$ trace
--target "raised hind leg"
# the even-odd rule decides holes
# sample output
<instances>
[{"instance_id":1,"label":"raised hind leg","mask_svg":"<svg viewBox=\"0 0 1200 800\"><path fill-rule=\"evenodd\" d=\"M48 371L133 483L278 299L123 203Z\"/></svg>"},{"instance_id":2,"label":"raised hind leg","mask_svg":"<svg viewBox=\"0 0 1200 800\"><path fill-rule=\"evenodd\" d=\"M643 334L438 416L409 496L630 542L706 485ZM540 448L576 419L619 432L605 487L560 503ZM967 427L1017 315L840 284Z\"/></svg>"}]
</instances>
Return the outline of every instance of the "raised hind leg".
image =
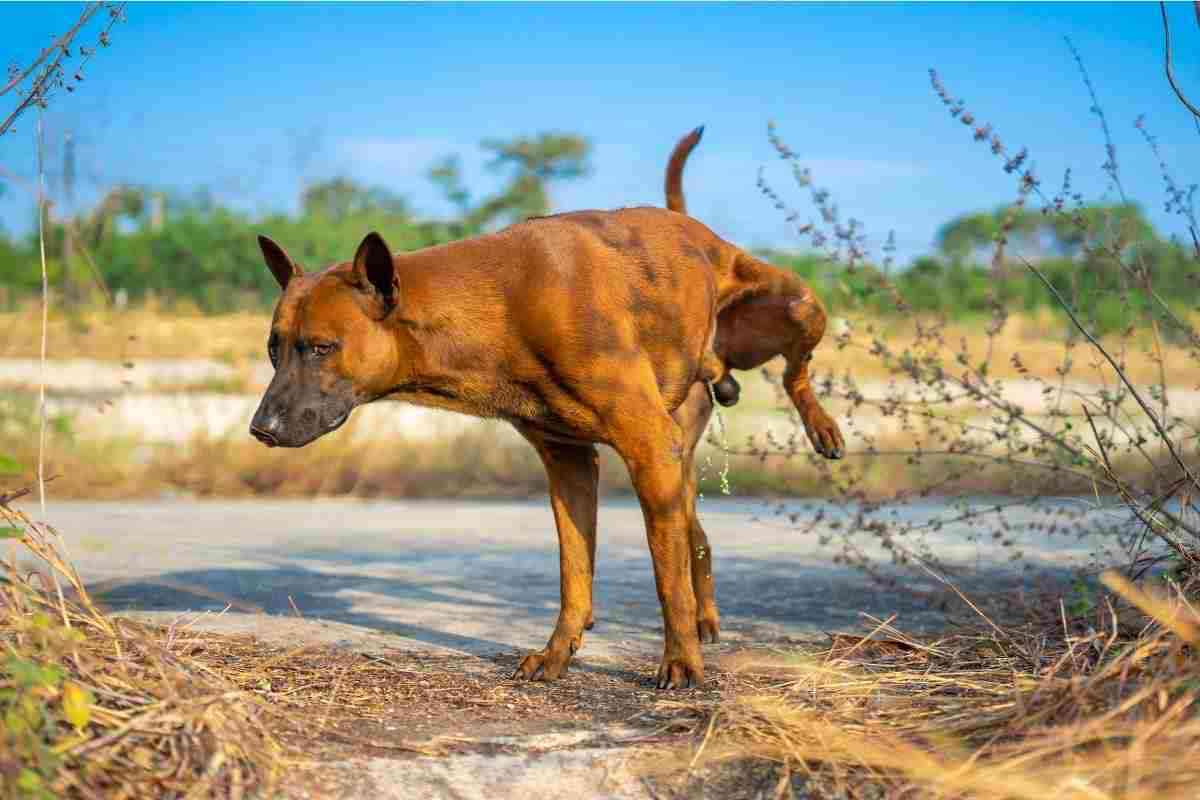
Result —
<instances>
[{"instance_id":1,"label":"raised hind leg","mask_svg":"<svg viewBox=\"0 0 1200 800\"><path fill-rule=\"evenodd\" d=\"M756 368L780 354L788 361L783 381L788 395L799 414L809 439L818 453L830 459L840 459L845 451L844 440L837 424L821 406L810 384L809 367L813 351L823 336L826 320L824 309L813 293L805 287L781 281L779 286L763 286L763 292L734 302L720 312L713 351L731 369L747 370Z\"/></svg>"}]
</instances>

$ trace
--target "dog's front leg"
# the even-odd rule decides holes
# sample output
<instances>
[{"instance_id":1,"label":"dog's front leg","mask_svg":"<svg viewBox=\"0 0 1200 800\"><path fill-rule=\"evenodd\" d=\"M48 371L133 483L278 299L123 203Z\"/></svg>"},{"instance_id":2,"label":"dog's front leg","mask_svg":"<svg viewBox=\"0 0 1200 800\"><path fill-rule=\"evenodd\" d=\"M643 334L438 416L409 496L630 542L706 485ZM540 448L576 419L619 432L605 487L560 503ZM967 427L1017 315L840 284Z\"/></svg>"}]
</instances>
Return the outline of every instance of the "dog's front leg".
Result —
<instances>
[{"instance_id":1,"label":"dog's front leg","mask_svg":"<svg viewBox=\"0 0 1200 800\"><path fill-rule=\"evenodd\" d=\"M539 452L548 474L552 507L559 537L561 606L557 626L543 651L527 654L514 674L532 680L554 680L567 671L570 660L582 644L583 630L592 626L592 587L596 541L598 465L595 446L549 442L532 432L521 431Z\"/></svg>"}]
</instances>

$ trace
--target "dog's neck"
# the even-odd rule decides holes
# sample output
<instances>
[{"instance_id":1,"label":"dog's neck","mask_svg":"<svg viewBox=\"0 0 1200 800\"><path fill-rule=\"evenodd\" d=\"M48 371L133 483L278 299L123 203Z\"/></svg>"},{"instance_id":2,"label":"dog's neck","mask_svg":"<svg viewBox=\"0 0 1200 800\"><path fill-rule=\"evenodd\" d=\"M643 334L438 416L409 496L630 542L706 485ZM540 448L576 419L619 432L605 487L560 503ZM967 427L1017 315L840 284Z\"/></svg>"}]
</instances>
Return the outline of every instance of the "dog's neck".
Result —
<instances>
[{"instance_id":1,"label":"dog's neck","mask_svg":"<svg viewBox=\"0 0 1200 800\"><path fill-rule=\"evenodd\" d=\"M399 353L398 368L388 395L405 402L479 416L496 416L499 411L492 399L497 378L504 370L496 357L494 345L483 340L482 331L489 329L486 320L471 318L485 309L499 309L490 301L471 303L472 311L465 311L461 302L462 290L452 275L437 269L463 254L448 251L460 249L446 246L401 255L396 258L402 295L401 305L394 310L385 323L390 329Z\"/></svg>"}]
</instances>

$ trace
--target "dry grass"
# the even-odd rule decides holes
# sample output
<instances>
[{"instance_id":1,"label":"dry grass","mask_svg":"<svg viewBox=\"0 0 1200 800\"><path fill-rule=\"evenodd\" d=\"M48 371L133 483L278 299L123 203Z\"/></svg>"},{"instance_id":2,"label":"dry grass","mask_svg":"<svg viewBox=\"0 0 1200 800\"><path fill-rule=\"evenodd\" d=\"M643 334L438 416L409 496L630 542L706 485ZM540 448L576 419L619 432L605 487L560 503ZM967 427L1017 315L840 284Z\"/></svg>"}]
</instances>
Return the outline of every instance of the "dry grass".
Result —
<instances>
[{"instance_id":1,"label":"dry grass","mask_svg":"<svg viewBox=\"0 0 1200 800\"><path fill-rule=\"evenodd\" d=\"M199 497L237 497L486 498L538 496L548 491L544 468L533 450L522 443L495 443L485 432L469 432L437 442L396 440L356 443L332 437L295 451L270 450L253 441L199 439L187 447L139 446L127 441L72 440L56 435L48 436L47 475L54 476L54 495L61 499L119 500L177 494ZM1000 464L973 465L950 459L927 458L916 468L898 456L859 457L825 471L803 457L735 455L729 458L726 476L732 496L838 497L851 489L863 497L885 497L906 487L915 493L930 485L940 485L942 495L990 494L1022 496L1030 491L1029 476ZM35 470L36 452L33 443L15 441L3 451L23 468L0 477L0 488L28 484ZM601 449L601 491L607 495L631 493L627 471L618 456L606 447ZM1040 491L1067 495L1092 493L1093 485L1086 477L1065 471L1043 476L1037 487ZM727 465L721 453L714 453L702 471L701 491L710 496L722 495L721 474Z\"/></svg>"},{"instance_id":2,"label":"dry grass","mask_svg":"<svg viewBox=\"0 0 1200 800\"><path fill-rule=\"evenodd\" d=\"M557 705L519 696L478 676L464 675L461 655L408 658L406 664L325 645L271 646L249 636L221 635L192 629L199 617L182 618L164 628L109 615L95 603L65 554L62 539L54 530L9 507L11 495L0 495L0 532L15 545L0 577L0 798L219 798L274 797L295 787L309 797L315 781L331 779L321 766L348 757L405 753L436 755L448 752L436 735L414 744L406 738L422 730L422 723L475 711L474 717L509 721L523 711L544 719L563 712ZM17 547L38 560L38 570L20 570L15 559ZM398 735L387 722L413 717ZM332 791L342 788L334 773Z\"/></svg>"},{"instance_id":3,"label":"dry grass","mask_svg":"<svg viewBox=\"0 0 1200 800\"><path fill-rule=\"evenodd\" d=\"M130 440L84 437L61 431L47 432L46 475L55 475L54 495L62 499L126 499L178 493L200 497L529 497L547 492L544 468L532 448L514 436L500 438L483 426L437 440L390 438L375 440L354 435L358 421L353 417L342 431L297 450L268 449L249 438L199 438L184 446L143 444ZM701 490L712 497L722 493L722 471L732 494L740 496L843 497L886 498L902 492L955 496L976 494L1015 496L1092 494L1097 487L1091 474L1065 464L1032 471L1028 466L954 456L928 455L918 461L899 455L870 455L856 447L844 462L827 462L814 455L800 427L788 446L747 454L752 448L739 438L729 437L729 460L717 449L706 450L700 466ZM19 430L8 433L0 430L0 451L8 461L0 464L0 488L27 485L35 476L38 442ZM622 494L631 492L627 470L610 448L600 448L601 491ZM922 432L900 432L875 438L874 445L885 453L910 451ZM1124 475L1133 477L1157 466L1123 454L1114 462Z\"/></svg>"},{"instance_id":4,"label":"dry grass","mask_svg":"<svg viewBox=\"0 0 1200 800\"><path fill-rule=\"evenodd\" d=\"M853 436L852 458L837 465L816 465L801 431L794 446L745 441L744 432L730 439L729 483L737 494L885 497L898 492L1026 495L1042 491L1074 494L1094 491L1093 477L1045 460L1054 470L991 462L981 453L942 455L938 443L952 434L957 440L986 428L1004 429L1006 443L1021 426L977 417L990 411L958 405L909 404L926 418L894 413L886 400L859 406L849 400L861 386L870 397L905 380L895 362L879 356L876 342L886 342L889 352L918 356L932 349L966 353L966 364L986 363L989 379L1036 381L1058 387L1065 356L1073 360L1069 378L1079 386L1112 387L1114 376L1094 349L1063 347L1066 334L1061 317L1044 310L1039 315L1013 316L990 338L982 322L950 323L935 340L918 332L928 319L850 319L848 327L835 320L814 364L831 410L855 417L846 430L883 425L868 443ZM297 452L270 452L249 441L200 441L183 448L52 435L49 451L53 472L69 476L56 487L60 496L120 498L181 491L202 496L313 495L397 496L523 496L546 491L541 466L527 448L496 442L474 433L438 442L393 440L367 445L343 433ZM261 362L268 316L250 313L210 316L167 313L149 307L120 312L99 310L52 315L49 332L51 356L129 361L141 358L213 358L245 370ZM1163 377L1149 333L1106 342L1123 360L1130 379L1148 387ZM0 357L29 357L38 351L37 321L33 309L0 315ZM1200 370L1193 350L1160 343L1173 392L1200 388ZM754 413L774 413L780 403L772 388L756 374L746 374L742 401L730 417ZM0 431L0 451L25 468L33 463L23 438ZM628 481L618 460L605 452L602 483L607 490L628 491ZM1069 389L1064 413L1077 414L1079 401L1095 392ZM719 455L709 469L708 493L721 490L715 474L726 465ZM1131 470L1149 475L1156 467L1152 460L1129 459ZM241 378L226 389L254 389ZM924 451L917 464L903 454ZM938 393L923 384L921 398ZM1086 424L1081 417L1072 421L1078 431Z\"/></svg>"},{"instance_id":5,"label":"dry grass","mask_svg":"<svg viewBox=\"0 0 1200 800\"><path fill-rule=\"evenodd\" d=\"M4 668L0 674L0 704L4 709L0 738L0 781L5 797L243 797L269 793L279 777L284 751L269 729L275 711L220 673L189 657L188 637L107 616L94 605L73 568L64 558L57 535L19 513L0 506L7 533L40 558L49 572L23 575L10 559L0 581L0 638L4 651Z\"/></svg>"},{"instance_id":6,"label":"dry grass","mask_svg":"<svg viewBox=\"0 0 1200 800\"><path fill-rule=\"evenodd\" d=\"M814 797L975 798L990 800L1194 798L1200 790L1200 721L1194 705L1200 690L1200 616L1195 607L1197 580L1143 589L1110 572L1104 581L1115 593L1086 618L1068 619L1062 607L1022 626L1001 628L988 623L980 631L926 639L910 638L883 621L866 636L835 636L830 647L815 652L742 656L728 666L739 673L773 680L770 689L738 693L696 723L691 747L676 752L665 768L677 774L710 765L749 760L775 763L805 778ZM791 782L781 780L777 797L788 797Z\"/></svg>"},{"instance_id":7,"label":"dry grass","mask_svg":"<svg viewBox=\"0 0 1200 800\"><path fill-rule=\"evenodd\" d=\"M77 439L62 435L49 436L46 474L55 476L54 495L61 499L121 499L181 493L201 497L304 497L327 496L381 497L525 497L546 491L544 468L531 447L498 445L483 432L471 432L436 442L396 440L354 442L350 437L327 437L299 450L270 450L255 441L199 439L185 447L140 445L127 441ZM36 450L30 442L0 436L0 446L22 468L0 476L0 487L28 484L36 463ZM606 488L628 485L623 469L612 454L606 454L603 473Z\"/></svg>"},{"instance_id":8,"label":"dry grass","mask_svg":"<svg viewBox=\"0 0 1200 800\"><path fill-rule=\"evenodd\" d=\"M1002 329L990 340L987 334L988 320L950 322L944 326L944 340L955 350L964 349L973 356L973 363L987 363L989 377L1009 380L1021 378L1059 381L1070 324L1046 308L1035 314L1015 314L1008 317ZM825 344L817 351L813 364L820 371L832 368L830 362L843 361L844 365L834 371L840 374L849 367L858 381L894 377L896 371L888 369L884 361L871 355L875 339L885 341L894 352L923 351L926 347L917 333L918 327L940 324L939 320L909 315L903 317L880 319L849 317L849 352L859 354L846 365L843 357L833 355L833 340L839 329L836 323L830 327ZM1152 333L1148 328L1128 338L1118 335L1101 338L1100 342L1112 352L1125 354L1124 370L1133 382L1144 384L1158 383L1161 377ZM1200 388L1200 366L1192 348L1163 343L1162 360L1170 366L1171 385L1176 388ZM1074 360L1071 379L1105 385L1112 381L1111 371L1098 353L1080 347ZM1018 357L1024 369L1015 367L1014 356ZM1077 344L1080 338L1075 333L1069 340Z\"/></svg>"},{"instance_id":9,"label":"dry grass","mask_svg":"<svg viewBox=\"0 0 1200 800\"><path fill-rule=\"evenodd\" d=\"M85 358L114 361L156 358L207 358L234 364L263 360L270 315L247 312L212 315L167 312L148 306L132 310L52 311L47 335L50 358ZM1062 317L1043 309L1040 313L1013 316L991 344L993 378L1038 377L1056 381L1067 330ZM916 326L931 321L910 316L885 319L849 317L851 352L863 355L853 360L853 373L858 380L892 377L880 360L869 356L873 338L884 337L895 351L902 352L916 339ZM40 349L39 309L0 313L0 358L34 358ZM1158 365L1153 356L1153 343L1148 333L1129 350L1126 371L1135 382L1152 383L1159 381ZM945 333L947 341L964 344L982 359L989 350L985 321L970 320L948 324ZM1200 388L1200 366L1185 348L1166 347L1162 357L1172 365L1173 385ZM836 320L814 363L821 372L846 361L834 351L832 335L841 325ZM1090 362L1077 364L1074 378L1102 382L1104 367ZM1022 374L1012 364L1012 356L1017 353L1029 370ZM1116 352L1119 336L1103 342Z\"/></svg>"},{"instance_id":10,"label":"dry grass","mask_svg":"<svg viewBox=\"0 0 1200 800\"><path fill-rule=\"evenodd\" d=\"M242 312L214 316L161 311L151 305L140 308L122 311L99 309L51 312L47 332L49 357L54 358L83 358L116 361L151 358L206 358L232 363L265 358L270 315ZM40 353L40 310L32 308L0 314L0 358L34 358Z\"/></svg>"},{"instance_id":11,"label":"dry grass","mask_svg":"<svg viewBox=\"0 0 1200 800\"><path fill-rule=\"evenodd\" d=\"M1096 611L1072 619L1053 601L1040 607L1048 612L1021 625L984 627L933 638L911 638L882 621L865 636L837 634L826 648L733 653L716 664L710 685L693 695L658 698L644 676L605 672L574 675L548 689L496 678L511 671L511 657L487 673L464 673L461 658L424 657L418 664L317 646L269 647L249 637L228 637L192 631L187 623L159 629L106 615L96 607L63 555L56 533L4 508L3 517L59 583L7 567L1 587L0 640L5 650L0 697L0 774L7 797L253 797L286 789L288 776L316 786L308 771L321 763L353 756L438 755L473 746L472 734L443 736L444 730L518 730L534 717L551 722L638 719L655 727L645 744L691 743L654 767L661 796L683 783L684 796L713 796L692 791L685 776L698 774L713 787L747 763L776 766L779 797L786 797L798 775L812 798L1138 799L1194 797L1200 782L1200 720L1193 709L1200 686L1200 616L1195 607L1197 580L1182 573L1144 588L1109 576L1114 598L1097 598Z\"/></svg>"}]
</instances>

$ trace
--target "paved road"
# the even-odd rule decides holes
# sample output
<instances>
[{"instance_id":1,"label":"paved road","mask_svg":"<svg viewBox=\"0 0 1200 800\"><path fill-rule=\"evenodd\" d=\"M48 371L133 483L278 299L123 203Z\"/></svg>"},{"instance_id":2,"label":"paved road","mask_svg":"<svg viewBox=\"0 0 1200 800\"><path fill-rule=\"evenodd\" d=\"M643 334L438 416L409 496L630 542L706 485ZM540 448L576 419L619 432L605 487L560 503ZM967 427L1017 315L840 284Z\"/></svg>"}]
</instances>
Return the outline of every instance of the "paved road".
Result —
<instances>
[{"instance_id":1,"label":"paved road","mask_svg":"<svg viewBox=\"0 0 1200 800\"><path fill-rule=\"evenodd\" d=\"M545 696L544 685L502 686L515 654L542 646L555 621L558 602L558 556L553 520L545 499L527 502L408 501L51 503L46 519L61 531L84 578L111 608L164 623L184 617L190 625L225 632L248 632L285 644L333 643L422 662L430 651L468 654L452 660L458 672L475 675L510 699ZM760 797L752 782L732 794L703 778L680 795L654 791L630 765L644 754L637 743L655 730L641 715L656 699L647 682L661 654L661 623L639 509L629 500L604 499L601 506L596 629L589 633L556 702L575 709L572 690L581 690L591 717L573 711L555 723L514 717L495 737L466 710L440 711L439 721L465 750L436 758L358 756L326 764L283 791L292 800L423 797L481 800L538 800L548 798ZM861 614L899 614L897 626L909 630L943 623L942 613L923 606L913 595L882 590L855 571L835 566L821 540L845 514L824 505L829 522L804 534L762 504L707 500L701 511L716 553L718 601L722 612L722 649L816 636L834 629L861 629ZM996 546L976 521L929 528L926 544L942 558L975 569L971 589L982 579L1009 579L1008 551ZM1007 516L1030 559L1052 569L1081 562L1099 542L1036 533L1039 512L1019 507ZM881 511L892 522L920 523L959 513L939 502ZM620 708L622 719L642 719L634 728L607 721ZM754 779L775 788L780 778L769 770ZM788 508L811 521L819 506ZM400 719L419 717L412 708L397 708ZM394 736L406 736L404 725L384 728ZM431 694L433 707L445 706L445 698ZM881 552L865 538L864 550ZM718 656L709 645L706 662Z\"/></svg>"},{"instance_id":2,"label":"paved road","mask_svg":"<svg viewBox=\"0 0 1200 800\"><path fill-rule=\"evenodd\" d=\"M521 502L403 501L51 503L46 519L63 533L80 572L110 607L167 619L188 611L231 609L221 618L202 621L207 628L254 631L272 638L309 638L391 648L452 650L483 656L541 647L553 626L558 606L558 556L552 516L545 500ZM705 499L701 513L715 550L718 598L725 640L760 641L858 627L862 614L899 614L899 625L909 629L937 625L942 617L911 596L883 590L856 571L833 565L832 550L817 541L828 526L803 534L762 504ZM639 508L630 500L604 499L601 506L596 599L597 628L587 636L582 657L659 652L661 623ZM979 527L958 523L930 533L927 542L942 557L988 571L1002 568L1009 552L964 540ZM1025 553L1052 568L1081 562L1096 542L1030 536ZM938 503L906 507L898 518L922 520L953 513ZM1019 509L1009 515L1017 527L1034 513ZM796 506L802 520L811 519L814 506Z\"/></svg>"}]
</instances>

